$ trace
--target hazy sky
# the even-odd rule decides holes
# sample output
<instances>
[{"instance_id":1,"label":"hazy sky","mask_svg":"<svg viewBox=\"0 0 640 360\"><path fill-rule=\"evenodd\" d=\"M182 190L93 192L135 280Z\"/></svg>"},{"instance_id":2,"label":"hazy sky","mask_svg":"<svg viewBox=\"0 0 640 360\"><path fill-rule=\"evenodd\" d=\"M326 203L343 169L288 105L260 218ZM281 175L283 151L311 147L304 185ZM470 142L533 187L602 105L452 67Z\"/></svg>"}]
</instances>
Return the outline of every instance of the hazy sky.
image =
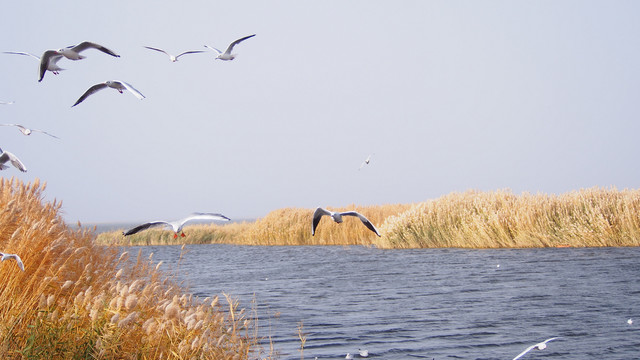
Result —
<instances>
[{"instance_id":1,"label":"hazy sky","mask_svg":"<svg viewBox=\"0 0 640 360\"><path fill-rule=\"evenodd\" d=\"M124 1L37 1L10 1L0 14L1 51L25 51L37 54L90 40L120 53L120 59L89 49L83 61L62 60L57 64L66 69L56 76L48 71L42 83L38 82L38 62L28 57L0 54L0 100L16 102L12 105L0 105L0 123L18 123L48 131L62 138L58 140L36 133L27 138L12 128L0 127L0 148L15 153L29 167L26 175L11 167L0 175L30 181L37 177L47 183L46 200L62 200L65 220L76 223L178 219L194 211L220 212L234 219L260 217L277 208L411 203L436 198L454 191L511 189L515 192L561 193L593 186L637 188L640 175L637 157L640 152L640 1L337 1ZM235 47L235 61L216 61L212 52L183 56L177 63L142 46L160 47L174 53L190 50L205 50L204 44L224 49L231 41L254 32L256 36ZM144 100L106 88L72 109L71 105L92 85L108 80L125 80L147 96ZM360 163L373 152L372 162L359 171Z\"/></svg>"}]
</instances>

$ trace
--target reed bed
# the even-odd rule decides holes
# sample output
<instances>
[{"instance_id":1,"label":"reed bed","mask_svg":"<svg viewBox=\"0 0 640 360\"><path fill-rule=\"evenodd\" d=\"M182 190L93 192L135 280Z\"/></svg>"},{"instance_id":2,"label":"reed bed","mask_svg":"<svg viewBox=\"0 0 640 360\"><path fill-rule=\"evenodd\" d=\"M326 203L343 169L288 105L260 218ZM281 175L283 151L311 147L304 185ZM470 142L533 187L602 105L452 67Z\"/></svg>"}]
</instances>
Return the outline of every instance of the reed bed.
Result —
<instances>
[{"instance_id":1,"label":"reed bed","mask_svg":"<svg viewBox=\"0 0 640 360\"><path fill-rule=\"evenodd\" d=\"M73 230L63 222L59 214L60 202L44 203L41 196L45 186L37 180L30 186L16 180L0 179L0 251L19 254L24 261L25 271L21 271L13 260L0 263L0 351L4 358L49 359L239 359L257 358L260 352L254 318L241 309L235 300L225 295L220 299L196 299L186 293L172 277L158 269L160 264L154 264L152 258L130 257L128 253L119 253L117 248L96 245L92 231Z\"/></svg>"},{"instance_id":2,"label":"reed bed","mask_svg":"<svg viewBox=\"0 0 640 360\"><path fill-rule=\"evenodd\" d=\"M389 217L381 228L383 237L374 242L375 246L382 248L437 248L444 247L477 248L565 247L640 246L640 190L627 190L619 191L615 189L590 188L559 195L533 194L526 193L515 195L507 190L488 192L471 191L446 195L438 199L417 204L402 214Z\"/></svg>"}]
</instances>

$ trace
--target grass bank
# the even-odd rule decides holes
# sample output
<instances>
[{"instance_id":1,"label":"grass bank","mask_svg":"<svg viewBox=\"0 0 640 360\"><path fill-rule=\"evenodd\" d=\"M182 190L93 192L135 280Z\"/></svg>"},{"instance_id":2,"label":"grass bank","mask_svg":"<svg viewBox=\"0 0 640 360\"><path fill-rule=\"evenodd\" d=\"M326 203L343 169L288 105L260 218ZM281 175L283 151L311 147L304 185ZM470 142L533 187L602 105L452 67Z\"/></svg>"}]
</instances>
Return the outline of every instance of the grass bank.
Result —
<instances>
[{"instance_id":1,"label":"grass bank","mask_svg":"<svg viewBox=\"0 0 640 360\"><path fill-rule=\"evenodd\" d=\"M220 225L200 225L184 227L188 238L173 240L171 231L155 230L147 231L125 238L120 231L100 234L97 241L103 244L136 245L197 243L228 243L250 245L362 245L383 248L434 248L447 247L470 248L508 248L568 246L577 247L610 246L640 246L640 190L623 190L599 188L590 188L558 195L524 193L517 195L507 190L488 192L471 191L451 194L432 200L408 205L352 206L329 209L340 211L355 209L370 219L382 234L381 239L365 228L357 218L346 218L343 224L335 224L327 217L323 218L314 237L311 236L311 219L314 209L288 208L277 210L254 222Z\"/></svg>"},{"instance_id":2,"label":"grass bank","mask_svg":"<svg viewBox=\"0 0 640 360\"><path fill-rule=\"evenodd\" d=\"M37 181L27 185L15 180L0 179L0 251L19 254L24 261L25 271L21 271L13 260L0 263L0 351L7 358L48 359L52 358L95 359L242 359L255 358L258 347L253 319L232 298L194 299L169 275L160 271L152 259L118 253L116 248L97 245L94 241L95 235L85 230L74 230L63 222L59 214L60 204L42 202L43 186Z\"/></svg>"}]
</instances>

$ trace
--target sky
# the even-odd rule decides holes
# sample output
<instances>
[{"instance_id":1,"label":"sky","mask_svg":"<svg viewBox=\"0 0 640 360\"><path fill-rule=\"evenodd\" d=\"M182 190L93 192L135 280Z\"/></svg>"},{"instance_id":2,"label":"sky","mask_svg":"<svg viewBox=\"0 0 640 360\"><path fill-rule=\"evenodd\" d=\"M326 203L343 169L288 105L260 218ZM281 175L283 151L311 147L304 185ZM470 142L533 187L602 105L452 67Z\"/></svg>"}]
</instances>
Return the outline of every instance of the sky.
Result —
<instances>
[{"instance_id":1,"label":"sky","mask_svg":"<svg viewBox=\"0 0 640 360\"><path fill-rule=\"evenodd\" d=\"M10 105L0 105L0 123L16 123L54 133L60 140L36 133L25 137L13 127L0 127L0 147L17 155L29 169L25 174L11 167L0 174L29 182L37 178L46 183L45 201L62 200L62 216L71 223L124 222L179 219L193 212L220 212L233 219L259 218L281 207L332 207L422 202L454 192L508 190L519 192L558 194L589 187L637 188L640 121L640 1L307 1L291 0L269 1L58 1L54 7L42 0L10 1L0 14L0 51L23 51L37 54L86 41L96 42L122 55L118 59L95 50L86 50L82 61L60 60L58 65L66 69L57 75L48 72L40 84L36 59L0 53L0 101L15 101ZM74 108L70 107L90 86L108 80L123 80L147 96L143 100L105 88ZM204 45L225 49L234 39L257 34L235 47L236 60L220 62ZM143 46L159 47L175 54L187 50L205 50L209 52L182 56L177 63ZM358 170L371 153L371 163Z\"/></svg>"}]
</instances>

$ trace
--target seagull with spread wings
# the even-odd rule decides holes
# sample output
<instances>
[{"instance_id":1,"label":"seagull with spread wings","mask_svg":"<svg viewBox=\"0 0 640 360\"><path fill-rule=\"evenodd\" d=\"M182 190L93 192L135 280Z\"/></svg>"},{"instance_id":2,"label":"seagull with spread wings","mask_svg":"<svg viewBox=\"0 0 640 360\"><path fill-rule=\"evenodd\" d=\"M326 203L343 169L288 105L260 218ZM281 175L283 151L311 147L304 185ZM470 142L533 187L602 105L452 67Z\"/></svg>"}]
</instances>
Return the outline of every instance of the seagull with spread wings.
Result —
<instances>
[{"instance_id":1,"label":"seagull with spread wings","mask_svg":"<svg viewBox=\"0 0 640 360\"><path fill-rule=\"evenodd\" d=\"M57 65L57 63L63 56L63 55L54 50L47 50L40 56L25 52L4 52L5 54L9 54L29 56L39 61L40 62L39 71L39 80L37 81L42 81L46 71L51 71L54 75L58 75L60 71L65 70Z\"/></svg>"},{"instance_id":2,"label":"seagull with spread wings","mask_svg":"<svg viewBox=\"0 0 640 360\"><path fill-rule=\"evenodd\" d=\"M60 138L47 132L39 129L30 129L25 127L25 126L18 124L0 124L0 126L13 126L18 128L22 133L22 134L27 135L27 136L32 134L32 132L39 132L50 136L58 139Z\"/></svg>"},{"instance_id":3,"label":"seagull with spread wings","mask_svg":"<svg viewBox=\"0 0 640 360\"><path fill-rule=\"evenodd\" d=\"M114 57L121 57L111 50L101 45L89 41L85 41L77 45L70 46L60 49L56 52L68 59L73 60L81 60L87 57L80 54L80 53L86 50L91 49L95 49Z\"/></svg>"},{"instance_id":4,"label":"seagull with spread wings","mask_svg":"<svg viewBox=\"0 0 640 360\"><path fill-rule=\"evenodd\" d=\"M5 163L9 162L15 167L21 171L26 172L27 170L25 166L14 154L10 152L4 151L0 148L0 170L4 170L10 167Z\"/></svg>"},{"instance_id":5,"label":"seagull with spread wings","mask_svg":"<svg viewBox=\"0 0 640 360\"><path fill-rule=\"evenodd\" d=\"M107 88L112 88L116 90L121 94L125 91L128 91L141 100L145 98L145 96L128 83L122 81L112 80L108 81L94 85L87 90L72 106L73 107L83 102L86 98L100 90Z\"/></svg>"},{"instance_id":6,"label":"seagull with spread wings","mask_svg":"<svg viewBox=\"0 0 640 360\"><path fill-rule=\"evenodd\" d=\"M334 212L318 207L315 211L313 215L312 222L312 236L315 236L315 231L323 215L327 215L331 217L336 223L342 223L343 221L342 216L353 216L358 217L367 228L372 231L378 236L381 237L377 230L374 226L366 217L359 213L355 211L338 212Z\"/></svg>"},{"instance_id":7,"label":"seagull with spread wings","mask_svg":"<svg viewBox=\"0 0 640 360\"><path fill-rule=\"evenodd\" d=\"M543 350L547 347L547 342L549 342L553 340L558 339L558 337L554 337L528 347L523 352L516 356L513 360L516 360L520 358L530 351L534 349Z\"/></svg>"},{"instance_id":8,"label":"seagull with spread wings","mask_svg":"<svg viewBox=\"0 0 640 360\"><path fill-rule=\"evenodd\" d=\"M187 51L186 51L174 56L163 49L146 46L144 46L145 48L163 53L167 55L169 57L170 61L174 62L178 61L178 58L184 55L188 54L201 53L206 51L195 50Z\"/></svg>"},{"instance_id":9,"label":"seagull with spread wings","mask_svg":"<svg viewBox=\"0 0 640 360\"><path fill-rule=\"evenodd\" d=\"M185 235L182 231L184 225L188 222L196 220L228 221L231 219L221 214L215 213L194 213L187 217L174 221L153 221L142 224L123 232L124 237L125 236L131 235L150 228L158 226L169 227L174 231L174 238L177 238L179 232L181 237L185 237Z\"/></svg>"},{"instance_id":10,"label":"seagull with spread wings","mask_svg":"<svg viewBox=\"0 0 640 360\"><path fill-rule=\"evenodd\" d=\"M230 44L224 53L218 49L217 48L206 45L204 46L218 53L216 59L224 60L227 61L235 59L236 55L237 54L232 54L233 49L236 45L245 40L255 36L257 34L253 34L253 35L246 36L237 40L236 40Z\"/></svg>"}]
</instances>

